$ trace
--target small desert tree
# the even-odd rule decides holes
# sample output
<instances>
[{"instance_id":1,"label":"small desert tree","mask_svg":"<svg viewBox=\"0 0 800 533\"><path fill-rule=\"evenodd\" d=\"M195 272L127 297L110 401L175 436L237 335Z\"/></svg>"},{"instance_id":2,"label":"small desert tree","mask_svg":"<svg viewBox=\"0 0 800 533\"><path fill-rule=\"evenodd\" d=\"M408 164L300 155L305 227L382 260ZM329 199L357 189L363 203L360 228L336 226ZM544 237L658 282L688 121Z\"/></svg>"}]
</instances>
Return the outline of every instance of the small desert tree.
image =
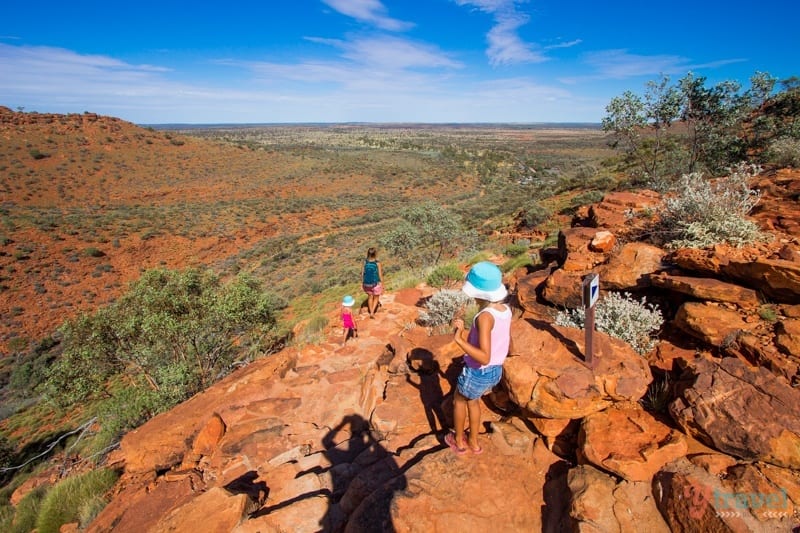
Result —
<instances>
[{"instance_id":1,"label":"small desert tree","mask_svg":"<svg viewBox=\"0 0 800 533\"><path fill-rule=\"evenodd\" d=\"M213 272L192 269L181 271L158 269L145 272L126 294L109 306L66 322L62 328L64 352L50 370L46 384L47 395L59 405L67 406L91 396L126 396L126 404L139 402L141 410L154 414L169 407L204 388L229 371L234 360L249 349L259 349L259 343L275 332L277 311L282 305L277 297L261 290L256 280L244 274L224 285Z\"/></svg>"},{"instance_id":2,"label":"small desert tree","mask_svg":"<svg viewBox=\"0 0 800 533\"><path fill-rule=\"evenodd\" d=\"M668 136L671 125L678 118L682 103L682 95L676 86L671 85L668 77L664 76L658 81L647 82L647 88L643 99L629 90L618 97L613 98L606 108L607 115L602 119L603 130L613 133L630 160L634 162L640 176L656 180L664 170L665 150L670 145Z\"/></svg>"},{"instance_id":3,"label":"small desert tree","mask_svg":"<svg viewBox=\"0 0 800 533\"><path fill-rule=\"evenodd\" d=\"M398 259L403 259L409 264L415 266L435 266L445 254L454 251L466 235L460 221L460 217L432 201L428 201L408 208L402 214L402 221L391 230L380 238L380 245Z\"/></svg>"},{"instance_id":4,"label":"small desert tree","mask_svg":"<svg viewBox=\"0 0 800 533\"><path fill-rule=\"evenodd\" d=\"M712 87L706 87L706 77L695 77L691 72L678 81L685 101L681 112L681 119L687 127L689 133L690 161L688 171L693 172L702 168L717 175L731 162L743 159L746 146L741 136L741 121L749 110L746 99L737 94L741 86L736 82L726 80Z\"/></svg>"}]
</instances>

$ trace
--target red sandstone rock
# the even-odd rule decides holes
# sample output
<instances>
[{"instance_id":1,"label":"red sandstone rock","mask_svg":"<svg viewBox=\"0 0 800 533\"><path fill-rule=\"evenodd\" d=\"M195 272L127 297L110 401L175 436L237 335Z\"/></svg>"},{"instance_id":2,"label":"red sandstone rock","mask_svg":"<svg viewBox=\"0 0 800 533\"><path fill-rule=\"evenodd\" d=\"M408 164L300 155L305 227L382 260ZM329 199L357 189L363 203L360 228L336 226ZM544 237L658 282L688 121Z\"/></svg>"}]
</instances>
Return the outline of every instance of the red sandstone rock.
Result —
<instances>
[{"instance_id":1,"label":"red sandstone rock","mask_svg":"<svg viewBox=\"0 0 800 533\"><path fill-rule=\"evenodd\" d=\"M634 482L622 481L618 483L614 478L588 465L580 465L570 470L568 476L568 487L571 493L571 504L568 515L575 523L573 530L582 532L639 531L666 533L670 531L654 503L649 482Z\"/></svg>"},{"instance_id":2,"label":"red sandstone rock","mask_svg":"<svg viewBox=\"0 0 800 533\"><path fill-rule=\"evenodd\" d=\"M247 519L247 515L256 509L256 503L252 501L244 494L231 494L221 487L214 487L182 506L174 510L162 519L156 526L148 530L154 533L164 533L177 531L210 532L224 532L231 531L243 521Z\"/></svg>"},{"instance_id":3,"label":"red sandstone rock","mask_svg":"<svg viewBox=\"0 0 800 533\"><path fill-rule=\"evenodd\" d=\"M356 532L375 530L414 531L446 531L456 529L463 531L541 531L544 525L541 508L545 505L544 487L551 466L561 461L558 457L540 449L532 461L530 455L506 455L492 454L490 449L482 455L455 456L448 448L437 453L424 456L401 476L395 477L366 499L353 514L345 531ZM464 490L474 486L477 490Z\"/></svg>"},{"instance_id":4,"label":"red sandstone rock","mask_svg":"<svg viewBox=\"0 0 800 533\"><path fill-rule=\"evenodd\" d=\"M723 269L723 273L736 279L749 286L757 289L772 299L778 302L795 304L800 303L800 264L792 261L761 259L751 260L737 258L731 260Z\"/></svg>"},{"instance_id":5,"label":"red sandstone rock","mask_svg":"<svg viewBox=\"0 0 800 533\"><path fill-rule=\"evenodd\" d=\"M663 261L666 252L657 247L642 243L628 243L603 266L598 269L600 280L601 289L608 290L627 290L640 289L650 285L649 275L659 272L665 268Z\"/></svg>"},{"instance_id":6,"label":"red sandstone rock","mask_svg":"<svg viewBox=\"0 0 800 533\"><path fill-rule=\"evenodd\" d=\"M678 385L679 395L669 406L670 414L685 430L707 444L724 453L748 460L759 460L784 467L800 469L800 392L765 369L757 367L753 368L736 358L726 357L718 364L700 357L687 369Z\"/></svg>"},{"instance_id":7,"label":"red sandstone rock","mask_svg":"<svg viewBox=\"0 0 800 533\"><path fill-rule=\"evenodd\" d=\"M559 234L559 251L561 258L560 265L563 270L569 272L585 272L604 262L606 258L604 254L593 251L590 246L599 231L593 228L577 227L564 229Z\"/></svg>"},{"instance_id":8,"label":"red sandstone rock","mask_svg":"<svg viewBox=\"0 0 800 533\"><path fill-rule=\"evenodd\" d=\"M665 273L660 273L650 277L650 281L653 286L688 295L701 300L706 300L735 303L742 307L756 307L759 303L757 291L734 284L723 282L713 278L703 278L672 275Z\"/></svg>"},{"instance_id":9,"label":"red sandstone rock","mask_svg":"<svg viewBox=\"0 0 800 533\"><path fill-rule=\"evenodd\" d=\"M531 416L566 419L577 419L606 408L611 402L629 400L636 401L643 396L652 377L645 360L636 354L629 345L598 332L594 338L597 366L593 372L583 362L584 331L573 328L559 328L546 323L517 320L512 325L512 334L519 356L508 358L504 366L504 381L514 402L525 409Z\"/></svg>"},{"instance_id":10,"label":"red sandstone rock","mask_svg":"<svg viewBox=\"0 0 800 533\"><path fill-rule=\"evenodd\" d=\"M783 353L797 357L800 356L800 320L796 319L787 319L777 323L775 327L776 338L775 339L775 344Z\"/></svg>"},{"instance_id":11,"label":"red sandstone rock","mask_svg":"<svg viewBox=\"0 0 800 533\"><path fill-rule=\"evenodd\" d=\"M795 521L795 503L789 499L787 490L759 474L757 467L749 465L728 467L724 476L719 477L684 458L667 465L653 480L653 493L658 507L672 531L716 531L743 532L791 531Z\"/></svg>"},{"instance_id":12,"label":"red sandstone rock","mask_svg":"<svg viewBox=\"0 0 800 533\"><path fill-rule=\"evenodd\" d=\"M629 481L649 481L657 471L670 461L687 455L687 442L682 434L658 421L636 404L630 403L612 407L601 412L592 414L583 419L579 437L579 458L609 472L613 473Z\"/></svg>"},{"instance_id":13,"label":"red sandstone rock","mask_svg":"<svg viewBox=\"0 0 800 533\"><path fill-rule=\"evenodd\" d=\"M726 265L729 260L727 256L720 255L714 250L706 250L687 248L677 250L668 256L668 260L682 269L686 271L709 276L717 276L722 272L722 268Z\"/></svg>"},{"instance_id":14,"label":"red sandstone rock","mask_svg":"<svg viewBox=\"0 0 800 533\"><path fill-rule=\"evenodd\" d=\"M544 283L548 278L555 267L555 262L549 268L536 271L526 276L519 278L517 285L517 292L516 296L518 304L525 310L531 312L536 312L541 306L539 302L538 294Z\"/></svg>"},{"instance_id":15,"label":"red sandstone rock","mask_svg":"<svg viewBox=\"0 0 800 533\"><path fill-rule=\"evenodd\" d=\"M637 215L651 212L653 208L661 202L661 196L652 191L643 190L635 192L614 192L606 194L600 203L592 205L589 210L589 216L590 224L595 227L604 227L617 229L636 227Z\"/></svg>"},{"instance_id":16,"label":"red sandstone rock","mask_svg":"<svg viewBox=\"0 0 800 533\"><path fill-rule=\"evenodd\" d=\"M742 318L738 312L710 303L685 302L678 311L675 318L675 325L685 332L713 346L719 347L724 344L734 342L739 331L746 331L752 328Z\"/></svg>"},{"instance_id":17,"label":"red sandstone rock","mask_svg":"<svg viewBox=\"0 0 800 533\"><path fill-rule=\"evenodd\" d=\"M595 234L589 245L589 249L594 252L606 254L612 251L617 241L615 235L609 231L600 231Z\"/></svg>"},{"instance_id":18,"label":"red sandstone rock","mask_svg":"<svg viewBox=\"0 0 800 533\"><path fill-rule=\"evenodd\" d=\"M582 304L582 291L581 286L583 278L586 272L568 271L559 269L552 272L545 282L542 291L543 298L552 304L559 307L574 308L579 308Z\"/></svg>"}]
</instances>

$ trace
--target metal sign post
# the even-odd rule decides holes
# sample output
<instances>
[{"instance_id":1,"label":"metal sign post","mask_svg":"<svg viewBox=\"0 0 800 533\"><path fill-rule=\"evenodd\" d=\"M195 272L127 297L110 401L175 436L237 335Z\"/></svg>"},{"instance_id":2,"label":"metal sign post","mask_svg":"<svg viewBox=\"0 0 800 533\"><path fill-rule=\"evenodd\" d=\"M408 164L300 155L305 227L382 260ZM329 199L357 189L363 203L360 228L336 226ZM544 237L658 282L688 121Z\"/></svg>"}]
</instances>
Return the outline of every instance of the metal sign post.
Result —
<instances>
[{"instance_id":1,"label":"metal sign post","mask_svg":"<svg viewBox=\"0 0 800 533\"><path fill-rule=\"evenodd\" d=\"M585 313L585 362L589 368L594 369L596 365L593 348L593 334L595 327L595 305L599 297L599 275L595 273L591 273L584 277L582 284L582 297Z\"/></svg>"}]
</instances>

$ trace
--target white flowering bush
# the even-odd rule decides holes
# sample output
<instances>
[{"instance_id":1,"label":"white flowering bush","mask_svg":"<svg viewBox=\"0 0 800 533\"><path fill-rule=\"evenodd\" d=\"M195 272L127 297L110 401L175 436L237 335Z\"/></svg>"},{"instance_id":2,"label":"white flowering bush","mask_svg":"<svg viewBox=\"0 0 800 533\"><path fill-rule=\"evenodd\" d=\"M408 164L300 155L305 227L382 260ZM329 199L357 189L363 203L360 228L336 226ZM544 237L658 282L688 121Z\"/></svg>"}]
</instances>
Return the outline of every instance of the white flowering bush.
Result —
<instances>
[{"instance_id":1,"label":"white flowering bush","mask_svg":"<svg viewBox=\"0 0 800 533\"><path fill-rule=\"evenodd\" d=\"M425 305L426 310L420 314L419 321L422 325L433 327L449 324L457 313L465 308L473 300L463 292L459 290L441 290L430 297Z\"/></svg>"},{"instance_id":2,"label":"white flowering bush","mask_svg":"<svg viewBox=\"0 0 800 533\"><path fill-rule=\"evenodd\" d=\"M692 173L682 176L676 189L677 195L664 199L660 215L661 224L670 247L677 248L684 247L701 248L720 243L727 243L737 247L752 243L764 238L755 223L745 218L760 199L760 193L749 188L749 180L761 170L759 166L742 163L730 169L729 177L719 179L712 183L703 178L702 173Z\"/></svg>"},{"instance_id":3,"label":"white flowering bush","mask_svg":"<svg viewBox=\"0 0 800 533\"><path fill-rule=\"evenodd\" d=\"M597 330L629 343L638 354L643 355L652 350L658 341L655 335L660 329L664 321L662 314L655 304L648 304L645 297L640 302L627 293L607 293L597 302L595 312L595 326ZM581 308L562 311L556 317L555 324L564 327L584 328L585 320L585 309Z\"/></svg>"}]
</instances>

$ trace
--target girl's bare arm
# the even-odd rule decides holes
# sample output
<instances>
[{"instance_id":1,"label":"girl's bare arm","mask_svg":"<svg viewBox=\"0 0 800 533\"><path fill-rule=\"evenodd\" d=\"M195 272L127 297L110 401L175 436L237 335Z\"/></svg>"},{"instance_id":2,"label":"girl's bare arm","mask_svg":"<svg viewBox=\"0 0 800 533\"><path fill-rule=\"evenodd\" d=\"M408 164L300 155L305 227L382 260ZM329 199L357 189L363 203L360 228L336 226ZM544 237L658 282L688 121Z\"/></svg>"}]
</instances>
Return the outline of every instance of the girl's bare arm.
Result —
<instances>
[{"instance_id":1,"label":"girl's bare arm","mask_svg":"<svg viewBox=\"0 0 800 533\"><path fill-rule=\"evenodd\" d=\"M479 339L479 347L472 346L464 337L463 320L457 320L453 323L456 325L456 331L454 337L455 342L464 350L464 352L481 365L485 365L489 363L491 359L491 333L494 323L494 318L489 312L478 315L475 327L478 327Z\"/></svg>"}]
</instances>

